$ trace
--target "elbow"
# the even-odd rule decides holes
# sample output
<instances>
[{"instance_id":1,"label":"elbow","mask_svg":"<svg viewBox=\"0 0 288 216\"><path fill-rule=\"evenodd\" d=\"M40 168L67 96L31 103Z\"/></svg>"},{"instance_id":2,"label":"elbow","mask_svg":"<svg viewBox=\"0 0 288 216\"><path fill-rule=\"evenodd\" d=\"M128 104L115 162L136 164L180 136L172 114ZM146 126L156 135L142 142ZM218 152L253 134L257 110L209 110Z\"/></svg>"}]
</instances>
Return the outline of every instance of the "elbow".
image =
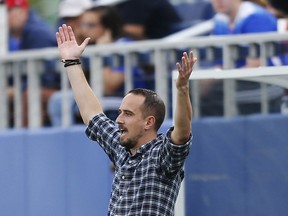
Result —
<instances>
[{"instance_id":1,"label":"elbow","mask_svg":"<svg viewBox=\"0 0 288 216\"><path fill-rule=\"evenodd\" d=\"M84 114L81 113L81 117L84 124L88 126L89 123L92 118L97 115L97 113L93 113L84 115Z\"/></svg>"},{"instance_id":2,"label":"elbow","mask_svg":"<svg viewBox=\"0 0 288 216\"><path fill-rule=\"evenodd\" d=\"M83 122L87 127L88 125L90 120L82 118Z\"/></svg>"},{"instance_id":3,"label":"elbow","mask_svg":"<svg viewBox=\"0 0 288 216\"><path fill-rule=\"evenodd\" d=\"M171 135L172 143L175 144L179 145L184 144L190 139L191 135L191 131L187 131L187 132L182 133L184 132L182 132L178 134L177 133L173 134L173 132Z\"/></svg>"},{"instance_id":4,"label":"elbow","mask_svg":"<svg viewBox=\"0 0 288 216\"><path fill-rule=\"evenodd\" d=\"M88 125L90 120L90 117L81 115L82 120L85 125Z\"/></svg>"},{"instance_id":5,"label":"elbow","mask_svg":"<svg viewBox=\"0 0 288 216\"><path fill-rule=\"evenodd\" d=\"M181 137L178 141L179 141L179 144L185 144L190 138L191 134L189 134L189 135Z\"/></svg>"}]
</instances>

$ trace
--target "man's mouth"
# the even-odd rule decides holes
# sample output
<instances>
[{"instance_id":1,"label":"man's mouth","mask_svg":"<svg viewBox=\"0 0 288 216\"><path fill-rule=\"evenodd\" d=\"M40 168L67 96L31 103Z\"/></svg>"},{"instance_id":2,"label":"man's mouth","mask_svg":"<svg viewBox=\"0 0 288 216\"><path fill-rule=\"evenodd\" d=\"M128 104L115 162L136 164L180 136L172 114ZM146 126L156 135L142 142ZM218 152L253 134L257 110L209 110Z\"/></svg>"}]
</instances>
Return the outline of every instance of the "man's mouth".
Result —
<instances>
[{"instance_id":1,"label":"man's mouth","mask_svg":"<svg viewBox=\"0 0 288 216\"><path fill-rule=\"evenodd\" d=\"M126 129L120 129L121 136L122 135L123 135L129 131Z\"/></svg>"}]
</instances>

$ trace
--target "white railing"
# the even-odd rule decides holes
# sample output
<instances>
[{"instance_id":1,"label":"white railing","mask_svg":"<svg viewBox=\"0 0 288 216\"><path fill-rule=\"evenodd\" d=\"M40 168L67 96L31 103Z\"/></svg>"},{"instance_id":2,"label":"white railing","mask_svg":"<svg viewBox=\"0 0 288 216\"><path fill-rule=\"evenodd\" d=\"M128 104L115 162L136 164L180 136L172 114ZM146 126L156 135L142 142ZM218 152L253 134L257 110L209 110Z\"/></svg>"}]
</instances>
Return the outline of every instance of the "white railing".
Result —
<instances>
[{"instance_id":1,"label":"white railing","mask_svg":"<svg viewBox=\"0 0 288 216\"><path fill-rule=\"evenodd\" d=\"M8 30L7 23L7 11L5 7L3 2L0 1L0 17L1 15L0 24L0 29L1 33L0 42L0 56L4 55L6 53L8 45L7 47L7 43Z\"/></svg>"},{"instance_id":2,"label":"white railing","mask_svg":"<svg viewBox=\"0 0 288 216\"><path fill-rule=\"evenodd\" d=\"M118 54L124 57L125 80L125 89L127 91L133 87L133 81L132 67L139 65L140 61L137 56L142 53L149 53L149 61L155 68L155 73L154 78L156 91L163 99L167 106L168 118L173 117L170 111L172 107L172 93L171 86L172 72L175 68L176 61L179 61L180 56L183 51L193 50L197 56L200 56L201 50L205 49L205 56L200 58L196 66L195 70L203 70L201 63L213 60L216 54L212 51L214 47L220 47L223 51L220 57L223 61L224 69L232 69L234 66L234 62L239 56L237 50L238 47L244 45L249 47L249 51L248 55L257 55L255 51L255 47L259 47L259 57L264 67L268 58L275 55L274 48L275 43L282 42L288 39L288 33L263 33L261 34L254 34L234 36L214 36L196 37L180 41L172 41L156 40L135 42L131 43L95 46L87 48L83 55L90 58L90 82L93 89L98 97L103 98L103 91L101 71L103 56L111 55L117 58ZM0 61L0 128L9 128L8 115L7 76L13 76L15 96L13 100L15 105L14 111L14 127L22 127L22 105L20 76L24 73L28 76L29 114L29 118L28 127L41 127L40 116L41 118L39 79L42 69L41 62L46 59L54 59L58 61L57 67L62 79L61 83L64 93L69 87L68 82L62 64L59 60L58 50L55 48L47 48L45 49L13 53L1 56ZM69 103L67 98L63 97L63 101L64 105L62 109L63 113L62 126L66 127L70 125L69 118ZM195 88L194 93L199 91Z\"/></svg>"},{"instance_id":3,"label":"white railing","mask_svg":"<svg viewBox=\"0 0 288 216\"><path fill-rule=\"evenodd\" d=\"M197 81L210 79L213 80L224 80L224 87L228 88L224 92L224 116L228 117L237 115L237 99L240 100L235 89L231 88L235 80L240 80L257 82L261 83L274 85L288 90L288 66L274 66L272 67L244 68L238 69L230 69L222 70L216 69L198 70L193 73L190 78L191 82L196 82L194 86L197 86ZM199 103L201 103L199 94L200 92L191 88L191 93L193 101L194 109L194 117L200 117L201 115L200 107ZM262 90L260 99L261 105L261 113L266 114L268 113L268 92L264 85ZM175 107L175 95L176 89L174 84L173 86L172 93L173 103L173 107ZM173 72L173 81L174 83L178 75L178 73L175 69Z\"/></svg>"}]
</instances>

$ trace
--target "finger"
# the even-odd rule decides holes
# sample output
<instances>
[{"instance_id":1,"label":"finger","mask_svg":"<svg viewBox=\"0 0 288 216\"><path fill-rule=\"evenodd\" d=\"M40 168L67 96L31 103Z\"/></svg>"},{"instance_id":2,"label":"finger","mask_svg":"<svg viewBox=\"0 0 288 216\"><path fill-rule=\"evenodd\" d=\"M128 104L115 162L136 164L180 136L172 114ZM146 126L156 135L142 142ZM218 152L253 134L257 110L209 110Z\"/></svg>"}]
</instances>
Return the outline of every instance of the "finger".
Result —
<instances>
[{"instance_id":1,"label":"finger","mask_svg":"<svg viewBox=\"0 0 288 216\"><path fill-rule=\"evenodd\" d=\"M182 66L183 70L186 69L186 61L184 56L183 55L181 61L182 59Z\"/></svg>"},{"instance_id":2,"label":"finger","mask_svg":"<svg viewBox=\"0 0 288 216\"><path fill-rule=\"evenodd\" d=\"M184 51L183 56L185 60L185 63L188 64L189 60L189 58L187 52L185 52Z\"/></svg>"},{"instance_id":3,"label":"finger","mask_svg":"<svg viewBox=\"0 0 288 216\"><path fill-rule=\"evenodd\" d=\"M56 38L58 46L59 46L63 43L62 42L59 32L56 32Z\"/></svg>"},{"instance_id":4,"label":"finger","mask_svg":"<svg viewBox=\"0 0 288 216\"><path fill-rule=\"evenodd\" d=\"M66 41L70 41L70 37L68 32L68 28L66 24L63 24L63 30L65 37Z\"/></svg>"},{"instance_id":5,"label":"finger","mask_svg":"<svg viewBox=\"0 0 288 216\"><path fill-rule=\"evenodd\" d=\"M83 51L88 44L90 39L90 38L86 38L82 43L80 46L81 46L81 47Z\"/></svg>"},{"instance_id":6,"label":"finger","mask_svg":"<svg viewBox=\"0 0 288 216\"><path fill-rule=\"evenodd\" d=\"M193 58L194 59L193 55L194 55L192 51L190 51L189 56L189 61L192 66L193 62Z\"/></svg>"},{"instance_id":7,"label":"finger","mask_svg":"<svg viewBox=\"0 0 288 216\"><path fill-rule=\"evenodd\" d=\"M194 65L197 60L197 59L194 55L193 51L190 51L189 56L189 61L188 59L189 64L188 62L189 66L189 72L191 70L192 73L193 67Z\"/></svg>"},{"instance_id":8,"label":"finger","mask_svg":"<svg viewBox=\"0 0 288 216\"><path fill-rule=\"evenodd\" d=\"M59 27L59 33L61 41L63 44L65 41L65 36L63 30L63 28L61 27Z\"/></svg>"},{"instance_id":9,"label":"finger","mask_svg":"<svg viewBox=\"0 0 288 216\"><path fill-rule=\"evenodd\" d=\"M71 26L68 26L68 34L71 41L76 41L76 39L73 31Z\"/></svg>"},{"instance_id":10,"label":"finger","mask_svg":"<svg viewBox=\"0 0 288 216\"><path fill-rule=\"evenodd\" d=\"M182 71L182 69L180 63L179 64L177 61L176 66L178 70L178 72Z\"/></svg>"},{"instance_id":11,"label":"finger","mask_svg":"<svg viewBox=\"0 0 288 216\"><path fill-rule=\"evenodd\" d=\"M189 72L191 67L190 68L189 61L187 59L187 54L182 57L183 71L184 73L188 73Z\"/></svg>"}]
</instances>

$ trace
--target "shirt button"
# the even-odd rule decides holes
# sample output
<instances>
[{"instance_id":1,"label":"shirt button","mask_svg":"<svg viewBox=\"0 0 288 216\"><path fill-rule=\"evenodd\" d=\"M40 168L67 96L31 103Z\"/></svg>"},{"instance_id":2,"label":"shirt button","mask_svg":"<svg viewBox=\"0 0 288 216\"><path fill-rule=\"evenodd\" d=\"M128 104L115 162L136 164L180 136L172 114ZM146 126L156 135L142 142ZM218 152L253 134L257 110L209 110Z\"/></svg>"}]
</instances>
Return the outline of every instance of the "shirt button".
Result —
<instances>
[{"instance_id":1,"label":"shirt button","mask_svg":"<svg viewBox=\"0 0 288 216\"><path fill-rule=\"evenodd\" d=\"M125 179L125 176L123 174L122 179Z\"/></svg>"},{"instance_id":2,"label":"shirt button","mask_svg":"<svg viewBox=\"0 0 288 216\"><path fill-rule=\"evenodd\" d=\"M122 199L124 197L120 196L119 198Z\"/></svg>"},{"instance_id":3,"label":"shirt button","mask_svg":"<svg viewBox=\"0 0 288 216\"><path fill-rule=\"evenodd\" d=\"M127 162L130 164L133 162L130 160Z\"/></svg>"},{"instance_id":4,"label":"shirt button","mask_svg":"<svg viewBox=\"0 0 288 216\"><path fill-rule=\"evenodd\" d=\"M142 155L142 158L146 157L144 156L146 155Z\"/></svg>"}]
</instances>

